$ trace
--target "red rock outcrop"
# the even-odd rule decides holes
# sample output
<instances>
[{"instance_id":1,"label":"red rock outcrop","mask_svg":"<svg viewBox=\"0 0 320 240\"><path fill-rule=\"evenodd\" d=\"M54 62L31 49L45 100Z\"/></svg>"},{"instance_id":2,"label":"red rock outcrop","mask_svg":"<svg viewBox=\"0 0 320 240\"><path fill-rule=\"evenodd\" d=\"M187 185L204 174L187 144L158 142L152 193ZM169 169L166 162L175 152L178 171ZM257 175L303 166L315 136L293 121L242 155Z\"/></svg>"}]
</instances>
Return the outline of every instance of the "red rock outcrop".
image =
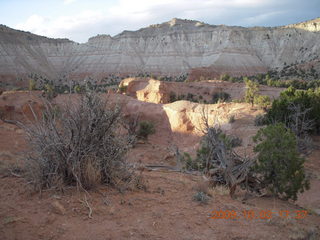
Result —
<instances>
[{"instance_id":1,"label":"red rock outcrop","mask_svg":"<svg viewBox=\"0 0 320 240\"><path fill-rule=\"evenodd\" d=\"M214 93L226 92L230 95L231 99L243 99L245 92L245 83L235 83L218 80L212 80L200 82L183 83L179 82L167 82L155 80L147 78L129 78L124 80L119 84L126 87L126 94L136 98L141 101L164 104L169 103L173 100L176 101L179 97L184 96L184 100L188 95L200 100L210 102ZM283 89L261 85L259 94L268 96L272 99L278 97ZM175 99L171 99L173 94Z\"/></svg>"},{"instance_id":2,"label":"red rock outcrop","mask_svg":"<svg viewBox=\"0 0 320 240\"><path fill-rule=\"evenodd\" d=\"M24 122L25 121L32 121L36 118L40 118L44 109L43 100L41 100L41 96L42 92L38 91L28 92L30 91L19 91L15 92L5 92L1 95L0 100L0 110L2 114L2 118L6 120L20 121Z\"/></svg>"}]
</instances>

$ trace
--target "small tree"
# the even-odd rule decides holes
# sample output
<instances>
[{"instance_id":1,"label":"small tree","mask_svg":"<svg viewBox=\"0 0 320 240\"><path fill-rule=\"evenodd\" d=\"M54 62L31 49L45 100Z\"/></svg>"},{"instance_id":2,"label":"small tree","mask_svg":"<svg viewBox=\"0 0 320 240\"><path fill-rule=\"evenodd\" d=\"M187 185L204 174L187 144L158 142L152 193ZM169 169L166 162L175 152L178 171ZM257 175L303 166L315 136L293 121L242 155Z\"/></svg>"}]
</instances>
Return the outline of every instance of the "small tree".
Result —
<instances>
[{"instance_id":1,"label":"small tree","mask_svg":"<svg viewBox=\"0 0 320 240\"><path fill-rule=\"evenodd\" d=\"M148 121L142 121L141 123L140 121L138 133L137 135L138 137L146 140L147 138L148 140L148 136L155 133L155 128L153 123Z\"/></svg>"},{"instance_id":2,"label":"small tree","mask_svg":"<svg viewBox=\"0 0 320 240\"><path fill-rule=\"evenodd\" d=\"M309 187L309 183L305 176L303 164L305 160L298 155L296 138L293 132L285 127L281 122L276 124L267 126L266 128L260 129L253 139L259 144L255 146L254 151L258 153L258 159L254 167L255 171L261 174L263 183L275 194L286 199L291 199L296 200L298 192L302 192Z\"/></svg>"},{"instance_id":3,"label":"small tree","mask_svg":"<svg viewBox=\"0 0 320 240\"><path fill-rule=\"evenodd\" d=\"M156 80L158 79L156 75L152 74L151 74L150 78Z\"/></svg>"},{"instance_id":4,"label":"small tree","mask_svg":"<svg viewBox=\"0 0 320 240\"><path fill-rule=\"evenodd\" d=\"M79 94L84 93L85 93L86 89L86 87L82 85L77 84L77 85L74 86L74 92Z\"/></svg>"},{"instance_id":5,"label":"small tree","mask_svg":"<svg viewBox=\"0 0 320 240\"><path fill-rule=\"evenodd\" d=\"M261 108L265 110L267 110L271 105L271 101L269 96L263 95L260 95L256 96L254 100L255 104L256 104Z\"/></svg>"},{"instance_id":6,"label":"small tree","mask_svg":"<svg viewBox=\"0 0 320 240\"><path fill-rule=\"evenodd\" d=\"M229 81L230 77L228 74L223 74L220 76L221 80L225 81Z\"/></svg>"},{"instance_id":7,"label":"small tree","mask_svg":"<svg viewBox=\"0 0 320 240\"><path fill-rule=\"evenodd\" d=\"M279 98L273 101L272 106L269 110L267 114L267 118L269 122L277 121L285 123L288 127L292 122L293 118L290 116L296 115L295 109L291 107L300 105L300 112L304 112L307 109L309 109L307 113L303 117L306 121L310 121L310 120L314 121L313 128L308 130L308 132L317 131L319 134L320 130L320 90L318 89L314 90L310 89L306 91L302 90L297 90L293 87L289 87L289 88L282 92Z\"/></svg>"},{"instance_id":8,"label":"small tree","mask_svg":"<svg viewBox=\"0 0 320 240\"><path fill-rule=\"evenodd\" d=\"M126 93L127 89L127 86L126 86L122 84L120 84L118 88L118 90L121 94Z\"/></svg>"},{"instance_id":9,"label":"small tree","mask_svg":"<svg viewBox=\"0 0 320 240\"><path fill-rule=\"evenodd\" d=\"M258 83L255 82L247 79L245 80L246 88L245 97L245 101L252 104L253 107L255 99L257 97L259 89L259 87Z\"/></svg>"},{"instance_id":10,"label":"small tree","mask_svg":"<svg viewBox=\"0 0 320 240\"><path fill-rule=\"evenodd\" d=\"M226 102L230 100L230 94L229 94L225 92L217 92L213 94L212 97L212 102L211 100L212 104L214 104L220 102Z\"/></svg>"},{"instance_id":11,"label":"small tree","mask_svg":"<svg viewBox=\"0 0 320 240\"><path fill-rule=\"evenodd\" d=\"M170 99L170 103L175 102L177 100L177 96L175 92L170 92L170 96L169 94Z\"/></svg>"},{"instance_id":12,"label":"small tree","mask_svg":"<svg viewBox=\"0 0 320 240\"><path fill-rule=\"evenodd\" d=\"M29 90L31 91L36 90L36 81L34 79L30 79L29 82Z\"/></svg>"},{"instance_id":13,"label":"small tree","mask_svg":"<svg viewBox=\"0 0 320 240\"><path fill-rule=\"evenodd\" d=\"M54 87L50 84L45 84L45 92L48 99L51 99L55 97Z\"/></svg>"}]
</instances>

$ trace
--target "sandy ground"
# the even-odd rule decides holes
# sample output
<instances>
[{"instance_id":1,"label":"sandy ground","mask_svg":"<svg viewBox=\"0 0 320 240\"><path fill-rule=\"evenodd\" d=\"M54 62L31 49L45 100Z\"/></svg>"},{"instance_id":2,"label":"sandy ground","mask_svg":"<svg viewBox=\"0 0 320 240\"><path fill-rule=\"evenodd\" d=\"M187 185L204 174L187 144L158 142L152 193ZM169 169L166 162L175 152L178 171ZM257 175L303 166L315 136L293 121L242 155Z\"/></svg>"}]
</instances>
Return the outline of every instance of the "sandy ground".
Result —
<instances>
[{"instance_id":1,"label":"sandy ground","mask_svg":"<svg viewBox=\"0 0 320 240\"><path fill-rule=\"evenodd\" d=\"M19 177L19 172L14 171L16 165L21 166L27 146L23 131L14 125L0 122L0 240L24 239L89 239L101 240L112 239L246 239L319 239L320 216L317 212L319 207L320 194L318 190L320 185L320 161L319 157L320 150L316 149L308 158L306 165L307 170L311 177L311 189L300 196L296 203L283 201L272 197L264 197L246 196L241 190L237 190L235 199L231 199L226 188L206 188L211 196L207 204L202 204L193 200L194 194L205 184L202 176L170 171L164 169L155 171L142 168L135 173L142 178L142 189L122 191L108 187L102 186L86 194L73 187L66 188L64 192L51 190L40 193L34 192L24 178ZM148 142L138 144L128 155L128 161L141 166L154 164L175 166L176 162L172 154L170 139L178 138L179 135L173 136L162 127L160 132L152 136ZM248 138L255 131L253 127L253 118L249 116L233 123L230 131ZM238 219L212 219L216 211L234 211L237 215ZM191 141L186 141L180 147L193 150L196 137ZM273 216L268 219L261 219L267 211L271 211ZM289 211L288 217L280 217L280 211ZM309 213L301 219L297 218L305 209ZM320 138L315 138L316 145L320 147ZM248 217L248 212L255 215L252 219ZM88 205L93 210L90 218Z\"/></svg>"}]
</instances>

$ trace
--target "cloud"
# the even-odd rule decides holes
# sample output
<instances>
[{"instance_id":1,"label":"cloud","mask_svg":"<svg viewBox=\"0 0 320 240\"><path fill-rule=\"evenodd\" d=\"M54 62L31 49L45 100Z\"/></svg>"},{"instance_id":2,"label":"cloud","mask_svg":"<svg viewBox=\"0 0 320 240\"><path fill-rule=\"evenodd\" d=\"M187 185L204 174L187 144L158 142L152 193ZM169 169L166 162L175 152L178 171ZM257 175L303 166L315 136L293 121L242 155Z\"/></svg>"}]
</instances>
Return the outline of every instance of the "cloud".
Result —
<instances>
[{"instance_id":1,"label":"cloud","mask_svg":"<svg viewBox=\"0 0 320 240\"><path fill-rule=\"evenodd\" d=\"M168 21L174 17L198 20L213 24L242 25L246 26L259 25L268 25L268 22L277 22L277 19L283 19L286 13L290 16L294 13L291 9L290 15L287 6L294 6L293 2L299 5L297 0L204 0L134 0L117 0L111 1L107 4L103 1L95 0L91 0L88 10L83 10L84 6L82 0L77 0L78 4L72 5L74 11L70 16L66 5L62 15L55 17L51 16L45 17L40 14L35 14L31 16L23 22L16 25L16 28L29 31L50 37L57 37L61 38L66 37L79 42L84 42L90 37L99 34L109 34L114 35L126 30L135 30L153 24ZM64 0L64 4L70 4L76 0ZM280 21L278 25L284 25ZM297 11L301 11L297 6ZM317 0L309 0L312 2Z\"/></svg>"},{"instance_id":2,"label":"cloud","mask_svg":"<svg viewBox=\"0 0 320 240\"><path fill-rule=\"evenodd\" d=\"M287 12L285 11L276 11L274 12L270 12L256 15L252 17L250 17L243 19L242 23L246 25L247 25L251 26L260 24L260 23L265 21L278 15L281 15Z\"/></svg>"},{"instance_id":3,"label":"cloud","mask_svg":"<svg viewBox=\"0 0 320 240\"><path fill-rule=\"evenodd\" d=\"M106 17L99 11L85 11L73 16L61 16L57 18L47 18L37 15L32 15L24 22L16 25L16 28L26 30L37 34L55 38L68 38L83 41L87 40L86 34L81 38L78 36L80 32L83 36L83 31L87 31L90 35L90 28L95 28L95 25L98 26L106 20Z\"/></svg>"},{"instance_id":4,"label":"cloud","mask_svg":"<svg viewBox=\"0 0 320 240\"><path fill-rule=\"evenodd\" d=\"M17 24L15 27L19 29L27 30L32 32L38 34L41 32L41 27L45 25L46 19L41 16L35 14L35 15L30 16L24 23Z\"/></svg>"},{"instance_id":5,"label":"cloud","mask_svg":"<svg viewBox=\"0 0 320 240\"><path fill-rule=\"evenodd\" d=\"M63 0L63 3L66 5L70 4L78 0Z\"/></svg>"}]
</instances>

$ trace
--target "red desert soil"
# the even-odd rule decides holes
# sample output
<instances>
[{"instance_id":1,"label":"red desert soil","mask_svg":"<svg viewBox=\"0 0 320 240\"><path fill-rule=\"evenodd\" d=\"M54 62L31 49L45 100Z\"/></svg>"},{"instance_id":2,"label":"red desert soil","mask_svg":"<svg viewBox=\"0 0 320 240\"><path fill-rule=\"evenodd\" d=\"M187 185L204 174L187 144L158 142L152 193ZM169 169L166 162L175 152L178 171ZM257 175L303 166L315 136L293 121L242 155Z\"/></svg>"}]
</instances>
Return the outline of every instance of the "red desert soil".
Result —
<instances>
[{"instance_id":1,"label":"red desert soil","mask_svg":"<svg viewBox=\"0 0 320 240\"><path fill-rule=\"evenodd\" d=\"M103 186L89 192L86 198L89 205L92 209L92 218L89 217L89 209L85 202L85 194L72 187L66 189L62 192L50 190L40 193L32 191L30 185L21 177L12 175L9 170L16 166L21 164L27 144L24 139L24 132L13 124L4 123L0 121L0 240L6 240L21 239L25 240L32 239L92 239L96 240L117 239L319 239L320 216L316 213L320 198L318 188L320 181L319 175L320 167L319 157L320 149L315 150L308 158L306 166L312 177L311 190L304 193L296 203L288 202L270 197L260 197L250 196L244 200L244 194L241 190L237 191L235 199L231 199L226 190L221 188L207 190L212 195L207 205L191 200L199 185L204 185L204 178L201 176L166 170L148 171L143 165L165 165L176 166L176 162L172 152L172 142L185 151L194 152L195 145L200 136L194 135L190 141L183 141L179 145L179 138L187 138L191 133L173 133L167 123L157 123L157 133L151 137L148 142L138 144L128 155L128 161L135 164L139 167L136 173L142 177L146 189L121 191ZM227 126L227 131L244 138L244 147L250 147L251 143L249 139L257 129L253 124L254 117L258 112L247 107L246 114L242 115L232 124ZM19 93L19 97L7 95L6 103L16 106L14 115L23 110L21 106L30 99L27 93ZM210 219L214 210L234 211L239 215L240 219ZM146 108L154 109L157 118L166 112L150 103L142 103ZM137 101L131 99L129 105L125 110L127 114L139 108ZM260 219L259 214L269 209L274 213L270 219ZM296 211L308 210L309 214L304 219L295 219ZM256 218L249 220L242 216L243 212L254 211ZM282 218L278 215L280 210L290 211L289 218ZM153 117L151 113L144 113L143 118ZM320 138L315 138L316 145L320 147ZM57 100L63 100L63 96L59 96ZM5 105L0 99L0 106Z\"/></svg>"}]
</instances>

